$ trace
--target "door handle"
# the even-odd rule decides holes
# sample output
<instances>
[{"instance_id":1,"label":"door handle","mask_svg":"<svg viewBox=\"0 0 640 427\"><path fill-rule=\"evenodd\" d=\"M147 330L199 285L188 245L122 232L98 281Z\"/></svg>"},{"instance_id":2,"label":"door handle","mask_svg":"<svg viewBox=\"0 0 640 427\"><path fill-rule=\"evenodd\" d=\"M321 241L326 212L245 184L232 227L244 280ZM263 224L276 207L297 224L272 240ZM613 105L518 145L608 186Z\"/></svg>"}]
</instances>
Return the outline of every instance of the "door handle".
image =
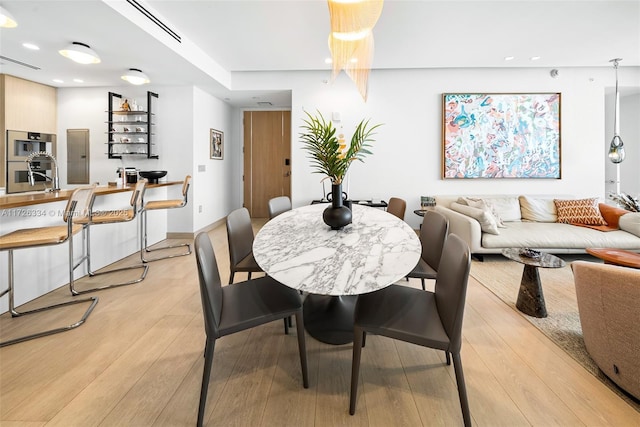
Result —
<instances>
[{"instance_id":1,"label":"door handle","mask_svg":"<svg viewBox=\"0 0 640 427\"><path fill-rule=\"evenodd\" d=\"M284 176L284 177L288 177L291 176L291 172L289 171L285 173Z\"/></svg>"},{"instance_id":2,"label":"door handle","mask_svg":"<svg viewBox=\"0 0 640 427\"><path fill-rule=\"evenodd\" d=\"M86 155L81 155L80 158L84 158L82 159L86 158Z\"/></svg>"}]
</instances>

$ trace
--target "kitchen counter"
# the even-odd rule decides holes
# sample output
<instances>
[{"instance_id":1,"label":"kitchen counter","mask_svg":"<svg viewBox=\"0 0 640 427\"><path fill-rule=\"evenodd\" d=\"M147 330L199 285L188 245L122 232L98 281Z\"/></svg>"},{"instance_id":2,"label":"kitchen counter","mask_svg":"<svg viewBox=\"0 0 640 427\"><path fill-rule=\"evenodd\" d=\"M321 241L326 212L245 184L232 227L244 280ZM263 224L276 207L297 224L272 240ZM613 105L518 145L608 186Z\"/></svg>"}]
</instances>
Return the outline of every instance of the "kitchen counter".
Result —
<instances>
[{"instance_id":1,"label":"kitchen counter","mask_svg":"<svg viewBox=\"0 0 640 427\"><path fill-rule=\"evenodd\" d=\"M24 193L15 194L0 196L0 209L9 209L40 204L68 200L74 189L63 189L55 192L44 192L44 191ZM95 192L96 195L103 195L131 191L135 188L135 184L123 186L97 186ZM169 181L156 184L147 184L146 188L155 188L181 184L184 181Z\"/></svg>"}]
</instances>

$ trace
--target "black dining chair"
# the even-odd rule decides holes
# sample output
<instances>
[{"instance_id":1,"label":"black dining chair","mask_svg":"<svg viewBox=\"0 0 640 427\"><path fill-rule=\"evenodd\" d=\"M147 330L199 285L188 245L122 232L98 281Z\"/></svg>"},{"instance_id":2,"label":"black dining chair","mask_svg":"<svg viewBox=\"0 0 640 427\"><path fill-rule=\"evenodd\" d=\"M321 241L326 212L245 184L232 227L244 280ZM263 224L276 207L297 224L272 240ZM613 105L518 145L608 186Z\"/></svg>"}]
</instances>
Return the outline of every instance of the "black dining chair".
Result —
<instances>
[{"instance_id":1,"label":"black dining chair","mask_svg":"<svg viewBox=\"0 0 640 427\"><path fill-rule=\"evenodd\" d=\"M426 347L443 350L452 355L464 425L470 427L471 421L460 355L462 339L462 327L467 285L470 268L470 250L467 244L454 233L447 238L438 270L434 292L427 291L399 285L392 285L376 292L360 295L355 307L352 369L350 403L349 411L352 416L356 411L357 391L361 354L366 333L381 335Z\"/></svg>"},{"instance_id":2,"label":"black dining chair","mask_svg":"<svg viewBox=\"0 0 640 427\"><path fill-rule=\"evenodd\" d=\"M425 279L436 279L438 266L442 255L442 251L447 237L449 226L447 218L438 212L428 211L424 217L419 236L422 249L421 256L415 268L405 277L410 278L417 278L421 279L422 289L425 290Z\"/></svg>"},{"instance_id":3,"label":"black dining chair","mask_svg":"<svg viewBox=\"0 0 640 427\"><path fill-rule=\"evenodd\" d=\"M400 198L392 197L390 199L387 207L387 211L402 220L404 220L404 217L406 209L406 201Z\"/></svg>"},{"instance_id":4,"label":"black dining chair","mask_svg":"<svg viewBox=\"0 0 640 427\"><path fill-rule=\"evenodd\" d=\"M268 202L269 219L272 219L277 216L284 212L291 210L292 206L290 198L286 196L281 196L270 199Z\"/></svg>"},{"instance_id":5,"label":"black dining chair","mask_svg":"<svg viewBox=\"0 0 640 427\"><path fill-rule=\"evenodd\" d=\"M196 235L195 248L206 334L205 361L201 388L197 426L203 425L208 386L213 362L215 343L218 338L281 319L295 315L297 327L298 347L300 357L303 385L305 389L309 387L305 337L304 330L302 301L298 293L268 276L222 287L218 268L210 238L204 231Z\"/></svg>"},{"instance_id":6,"label":"black dining chair","mask_svg":"<svg viewBox=\"0 0 640 427\"><path fill-rule=\"evenodd\" d=\"M226 219L226 223L230 261L230 275L229 284L233 283L236 272L247 272L250 280L252 272L264 272L257 263L252 252L252 248L254 237L249 211L245 208L241 208L231 212Z\"/></svg>"}]
</instances>

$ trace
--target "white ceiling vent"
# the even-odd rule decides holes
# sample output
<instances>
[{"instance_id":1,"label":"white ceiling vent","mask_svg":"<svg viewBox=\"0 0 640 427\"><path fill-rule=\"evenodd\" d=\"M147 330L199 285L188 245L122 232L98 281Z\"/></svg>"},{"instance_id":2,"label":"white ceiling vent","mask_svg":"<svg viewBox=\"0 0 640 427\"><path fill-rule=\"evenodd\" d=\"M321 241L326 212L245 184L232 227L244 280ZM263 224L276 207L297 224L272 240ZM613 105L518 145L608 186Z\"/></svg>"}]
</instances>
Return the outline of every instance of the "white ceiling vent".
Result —
<instances>
[{"instance_id":1,"label":"white ceiling vent","mask_svg":"<svg viewBox=\"0 0 640 427\"><path fill-rule=\"evenodd\" d=\"M0 60L11 62L15 64L19 65L36 70L40 70L41 68L24 62L0 55Z\"/></svg>"},{"instance_id":2,"label":"white ceiling vent","mask_svg":"<svg viewBox=\"0 0 640 427\"><path fill-rule=\"evenodd\" d=\"M181 36L177 32L173 31L170 27L160 20L139 3L135 0L127 0L127 2L135 8L146 17L161 28L164 31L181 44Z\"/></svg>"},{"instance_id":3,"label":"white ceiling vent","mask_svg":"<svg viewBox=\"0 0 640 427\"><path fill-rule=\"evenodd\" d=\"M257 102L257 105L262 107L266 107L274 105L271 102L267 101L259 101L261 102Z\"/></svg>"}]
</instances>

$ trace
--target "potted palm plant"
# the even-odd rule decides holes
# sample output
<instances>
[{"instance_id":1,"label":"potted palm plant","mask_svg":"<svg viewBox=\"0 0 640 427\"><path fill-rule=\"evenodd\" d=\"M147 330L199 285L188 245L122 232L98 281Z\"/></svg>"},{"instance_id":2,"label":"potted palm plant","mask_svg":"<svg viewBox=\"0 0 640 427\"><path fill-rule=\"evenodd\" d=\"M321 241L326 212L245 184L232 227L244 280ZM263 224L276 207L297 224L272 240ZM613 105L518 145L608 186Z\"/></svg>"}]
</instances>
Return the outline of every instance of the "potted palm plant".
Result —
<instances>
[{"instance_id":1,"label":"potted palm plant","mask_svg":"<svg viewBox=\"0 0 640 427\"><path fill-rule=\"evenodd\" d=\"M326 175L326 179L330 179L332 186L332 205L324 211L323 216L324 222L333 229L340 229L351 222L351 210L343 206L342 191L342 183L352 161L364 161L364 157L371 153L368 149L374 141L371 137L381 124L369 125L369 119L363 120L357 125L348 147L345 140L338 134L333 122L325 120L321 113L314 116L305 111L307 117L301 127L302 131L299 136L303 144L303 148L308 152L314 172Z\"/></svg>"}]
</instances>

